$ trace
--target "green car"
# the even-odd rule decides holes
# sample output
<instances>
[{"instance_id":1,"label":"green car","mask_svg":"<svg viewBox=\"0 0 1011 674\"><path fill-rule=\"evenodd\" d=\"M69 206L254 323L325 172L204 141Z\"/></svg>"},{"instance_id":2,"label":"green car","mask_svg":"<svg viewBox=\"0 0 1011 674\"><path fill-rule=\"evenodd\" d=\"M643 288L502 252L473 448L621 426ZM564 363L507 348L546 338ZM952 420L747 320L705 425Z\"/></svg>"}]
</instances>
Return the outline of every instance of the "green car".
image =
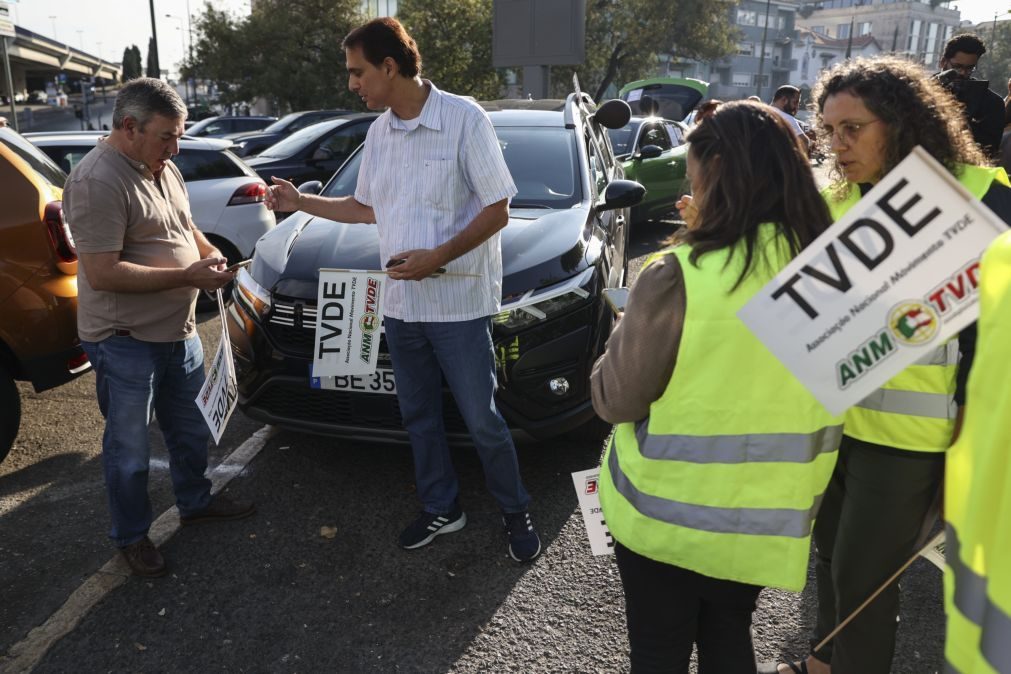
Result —
<instances>
[{"instance_id":1,"label":"green car","mask_svg":"<svg viewBox=\"0 0 1011 674\"><path fill-rule=\"evenodd\" d=\"M703 99L708 91L708 83L693 79L675 78L655 78L629 83L620 90L619 97L629 103L634 115L625 127L608 132L615 155L621 162L627 179L636 181L646 187L647 193L642 202L631 210L631 221L636 222L667 216L671 213L678 198L689 191L686 175L687 146L684 141L689 128L681 121L688 116Z\"/></svg>"}]
</instances>

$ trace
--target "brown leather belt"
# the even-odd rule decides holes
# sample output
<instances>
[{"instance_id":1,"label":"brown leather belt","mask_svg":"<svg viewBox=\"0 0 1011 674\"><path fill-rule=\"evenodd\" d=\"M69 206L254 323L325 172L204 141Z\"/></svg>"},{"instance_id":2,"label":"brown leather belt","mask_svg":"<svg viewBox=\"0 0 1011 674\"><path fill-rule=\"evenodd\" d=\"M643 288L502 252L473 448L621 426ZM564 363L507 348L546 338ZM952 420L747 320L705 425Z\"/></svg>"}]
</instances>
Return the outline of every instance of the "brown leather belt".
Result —
<instances>
[{"instance_id":1,"label":"brown leather belt","mask_svg":"<svg viewBox=\"0 0 1011 674\"><path fill-rule=\"evenodd\" d=\"M131 331L126 329L114 329L113 333L115 336L126 337L131 335Z\"/></svg>"}]
</instances>

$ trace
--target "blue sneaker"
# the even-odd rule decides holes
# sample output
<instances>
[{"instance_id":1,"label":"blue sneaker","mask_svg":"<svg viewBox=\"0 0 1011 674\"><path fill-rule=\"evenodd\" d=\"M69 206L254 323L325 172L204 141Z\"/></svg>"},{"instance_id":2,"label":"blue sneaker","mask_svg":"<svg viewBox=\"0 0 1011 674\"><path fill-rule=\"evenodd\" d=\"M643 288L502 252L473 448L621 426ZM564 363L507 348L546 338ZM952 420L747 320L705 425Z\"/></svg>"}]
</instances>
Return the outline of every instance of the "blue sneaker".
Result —
<instances>
[{"instance_id":1,"label":"blue sneaker","mask_svg":"<svg viewBox=\"0 0 1011 674\"><path fill-rule=\"evenodd\" d=\"M399 536L399 545L405 549L414 549L419 548L432 542L436 536L458 531L464 527L467 521L466 516L459 506L455 505L452 511L447 514L434 514L423 511Z\"/></svg>"},{"instance_id":2,"label":"blue sneaker","mask_svg":"<svg viewBox=\"0 0 1011 674\"><path fill-rule=\"evenodd\" d=\"M518 562L529 562L538 557L541 551L541 543L538 535L534 529L528 511L516 513L503 513L503 522L508 538L508 552L511 558Z\"/></svg>"}]
</instances>

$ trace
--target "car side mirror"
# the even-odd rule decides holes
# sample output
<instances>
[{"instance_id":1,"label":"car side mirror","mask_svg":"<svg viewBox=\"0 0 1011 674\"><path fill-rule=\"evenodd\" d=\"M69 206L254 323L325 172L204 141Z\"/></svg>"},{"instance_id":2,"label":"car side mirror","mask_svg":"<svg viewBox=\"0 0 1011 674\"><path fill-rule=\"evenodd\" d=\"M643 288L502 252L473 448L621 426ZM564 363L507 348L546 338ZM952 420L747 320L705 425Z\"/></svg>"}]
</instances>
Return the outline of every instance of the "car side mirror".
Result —
<instances>
[{"instance_id":1,"label":"car side mirror","mask_svg":"<svg viewBox=\"0 0 1011 674\"><path fill-rule=\"evenodd\" d=\"M663 152L662 148L654 144L650 144L641 148L639 152L635 157L635 159L653 159L659 157Z\"/></svg>"},{"instance_id":2,"label":"car side mirror","mask_svg":"<svg viewBox=\"0 0 1011 674\"><path fill-rule=\"evenodd\" d=\"M322 191L323 183L318 180L314 180L305 182L298 186L297 190L301 193L306 194L318 195Z\"/></svg>"},{"instance_id":3,"label":"car side mirror","mask_svg":"<svg viewBox=\"0 0 1011 674\"><path fill-rule=\"evenodd\" d=\"M605 102L599 106L593 116L596 121L602 126L609 129L620 129L627 125L631 117L631 109L626 101L616 99L612 99Z\"/></svg>"},{"instance_id":4,"label":"car side mirror","mask_svg":"<svg viewBox=\"0 0 1011 674\"><path fill-rule=\"evenodd\" d=\"M614 180L608 184L605 190L603 202L597 205L596 210L600 212L630 207L639 204L647 193L645 187L637 182L626 180Z\"/></svg>"}]
</instances>

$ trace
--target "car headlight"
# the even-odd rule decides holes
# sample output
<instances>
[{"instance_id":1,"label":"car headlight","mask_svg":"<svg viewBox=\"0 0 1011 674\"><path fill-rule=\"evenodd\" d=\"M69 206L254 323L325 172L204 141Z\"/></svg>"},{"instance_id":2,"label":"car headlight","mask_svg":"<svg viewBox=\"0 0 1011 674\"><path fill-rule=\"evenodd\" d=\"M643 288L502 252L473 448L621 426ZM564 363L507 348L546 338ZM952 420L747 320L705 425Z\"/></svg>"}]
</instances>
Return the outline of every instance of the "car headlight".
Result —
<instances>
[{"instance_id":1,"label":"car headlight","mask_svg":"<svg viewBox=\"0 0 1011 674\"><path fill-rule=\"evenodd\" d=\"M270 292L259 285L253 278L246 268L241 268L237 274L235 284L236 296L242 305L256 318L262 319L271 308L271 297Z\"/></svg>"},{"instance_id":2,"label":"car headlight","mask_svg":"<svg viewBox=\"0 0 1011 674\"><path fill-rule=\"evenodd\" d=\"M500 312L492 318L495 325L508 331L518 330L548 319L586 301L590 294L586 287L592 281L594 269L592 267L579 274L561 283L529 291L511 301L504 303Z\"/></svg>"}]
</instances>

